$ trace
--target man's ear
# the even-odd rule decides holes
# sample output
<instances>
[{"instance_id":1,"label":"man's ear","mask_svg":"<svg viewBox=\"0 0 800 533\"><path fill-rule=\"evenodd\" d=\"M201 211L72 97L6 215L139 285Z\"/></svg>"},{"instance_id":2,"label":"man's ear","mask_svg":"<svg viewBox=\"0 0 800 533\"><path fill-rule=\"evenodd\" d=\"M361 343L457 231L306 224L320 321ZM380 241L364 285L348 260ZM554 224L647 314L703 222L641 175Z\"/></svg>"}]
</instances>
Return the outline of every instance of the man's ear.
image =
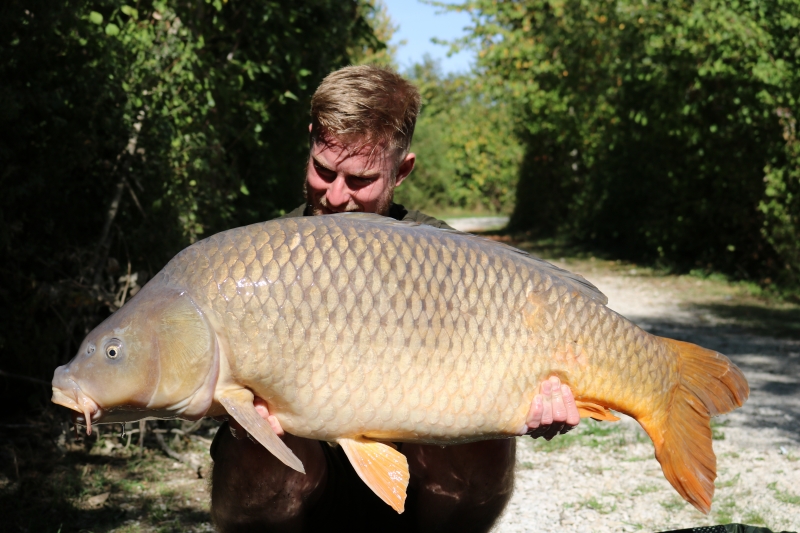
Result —
<instances>
[{"instance_id":1,"label":"man's ear","mask_svg":"<svg viewBox=\"0 0 800 533\"><path fill-rule=\"evenodd\" d=\"M416 155L413 153L408 153L400 164L396 177L395 183L395 187L400 185L405 178L411 173L415 165Z\"/></svg>"},{"instance_id":2,"label":"man's ear","mask_svg":"<svg viewBox=\"0 0 800 533\"><path fill-rule=\"evenodd\" d=\"M312 131L313 124L311 123L309 123L308 130L310 134Z\"/></svg>"}]
</instances>

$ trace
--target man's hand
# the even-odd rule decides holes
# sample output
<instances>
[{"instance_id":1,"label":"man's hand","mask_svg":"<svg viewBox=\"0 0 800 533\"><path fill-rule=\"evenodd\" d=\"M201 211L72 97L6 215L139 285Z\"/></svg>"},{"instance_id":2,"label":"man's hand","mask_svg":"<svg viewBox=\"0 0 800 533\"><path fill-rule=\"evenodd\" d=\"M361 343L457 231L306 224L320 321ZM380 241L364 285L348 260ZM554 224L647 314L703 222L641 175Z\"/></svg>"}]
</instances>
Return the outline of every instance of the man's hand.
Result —
<instances>
[{"instance_id":1,"label":"man's hand","mask_svg":"<svg viewBox=\"0 0 800 533\"><path fill-rule=\"evenodd\" d=\"M267 402L259 397L255 397L253 404L258 414L269 423L272 430L276 433L278 437L284 437L285 433L277 418L269 413ZM240 424L232 417L227 417L231 433L235 438L239 439L245 436L246 432Z\"/></svg>"},{"instance_id":2,"label":"man's hand","mask_svg":"<svg viewBox=\"0 0 800 533\"><path fill-rule=\"evenodd\" d=\"M561 383L558 377L553 376L540 385L540 393L535 396L526 420L529 430L527 434L534 438L543 437L549 441L556 435L566 433L579 424L580 418L573 394L568 386Z\"/></svg>"}]
</instances>

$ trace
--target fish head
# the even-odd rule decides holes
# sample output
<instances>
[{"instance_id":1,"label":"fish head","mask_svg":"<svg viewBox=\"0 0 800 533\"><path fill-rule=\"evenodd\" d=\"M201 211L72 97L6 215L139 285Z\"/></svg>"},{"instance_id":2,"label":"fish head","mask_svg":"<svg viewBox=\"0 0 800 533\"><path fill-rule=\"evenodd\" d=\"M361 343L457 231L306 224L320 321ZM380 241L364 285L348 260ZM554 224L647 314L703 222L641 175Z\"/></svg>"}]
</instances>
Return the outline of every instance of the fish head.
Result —
<instances>
[{"instance_id":1,"label":"fish head","mask_svg":"<svg viewBox=\"0 0 800 533\"><path fill-rule=\"evenodd\" d=\"M89 333L82 343L76 356L68 364L55 369L52 402L73 409L76 422L87 424L87 433L91 433L91 424L132 421L147 418L180 418L197 419L204 415L211 403L218 370L216 336L204 314L185 292L167 287L160 283L152 283L142 289L135 297Z\"/></svg>"}]
</instances>

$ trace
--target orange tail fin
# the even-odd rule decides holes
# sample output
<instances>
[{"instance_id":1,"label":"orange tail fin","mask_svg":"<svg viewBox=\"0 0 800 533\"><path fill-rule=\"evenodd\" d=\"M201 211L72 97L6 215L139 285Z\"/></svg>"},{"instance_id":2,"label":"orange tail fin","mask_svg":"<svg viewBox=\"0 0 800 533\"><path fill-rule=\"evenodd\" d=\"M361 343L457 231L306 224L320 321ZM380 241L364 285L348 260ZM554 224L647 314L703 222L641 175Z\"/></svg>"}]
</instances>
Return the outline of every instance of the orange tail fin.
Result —
<instances>
[{"instance_id":1,"label":"orange tail fin","mask_svg":"<svg viewBox=\"0 0 800 533\"><path fill-rule=\"evenodd\" d=\"M712 449L710 417L728 412L742 405L749 395L749 388L743 373L724 355L693 344L662 338L676 353L680 361L680 382L674 391L671 404L668 411L639 421L654 442L656 457L660 463L665 477L682 496L699 510L707 514L710 510L716 475L716 458Z\"/></svg>"}]
</instances>

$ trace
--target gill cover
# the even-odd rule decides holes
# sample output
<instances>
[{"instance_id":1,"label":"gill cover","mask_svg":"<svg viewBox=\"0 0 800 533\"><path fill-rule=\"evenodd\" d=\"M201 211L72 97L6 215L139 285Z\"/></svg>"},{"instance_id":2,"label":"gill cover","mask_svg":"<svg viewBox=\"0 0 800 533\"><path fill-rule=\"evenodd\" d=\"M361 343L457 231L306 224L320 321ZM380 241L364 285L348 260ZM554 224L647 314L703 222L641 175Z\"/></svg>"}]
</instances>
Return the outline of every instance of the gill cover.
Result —
<instances>
[{"instance_id":1,"label":"gill cover","mask_svg":"<svg viewBox=\"0 0 800 533\"><path fill-rule=\"evenodd\" d=\"M158 354L159 376L157 387L147 407L177 409L183 412L193 399L205 404L210 404L217 373L216 354L216 339L210 326L201 312L186 293L174 291L172 298L164 299L164 305L152 318L151 325L154 336L155 348ZM197 398L198 393L205 398Z\"/></svg>"}]
</instances>

